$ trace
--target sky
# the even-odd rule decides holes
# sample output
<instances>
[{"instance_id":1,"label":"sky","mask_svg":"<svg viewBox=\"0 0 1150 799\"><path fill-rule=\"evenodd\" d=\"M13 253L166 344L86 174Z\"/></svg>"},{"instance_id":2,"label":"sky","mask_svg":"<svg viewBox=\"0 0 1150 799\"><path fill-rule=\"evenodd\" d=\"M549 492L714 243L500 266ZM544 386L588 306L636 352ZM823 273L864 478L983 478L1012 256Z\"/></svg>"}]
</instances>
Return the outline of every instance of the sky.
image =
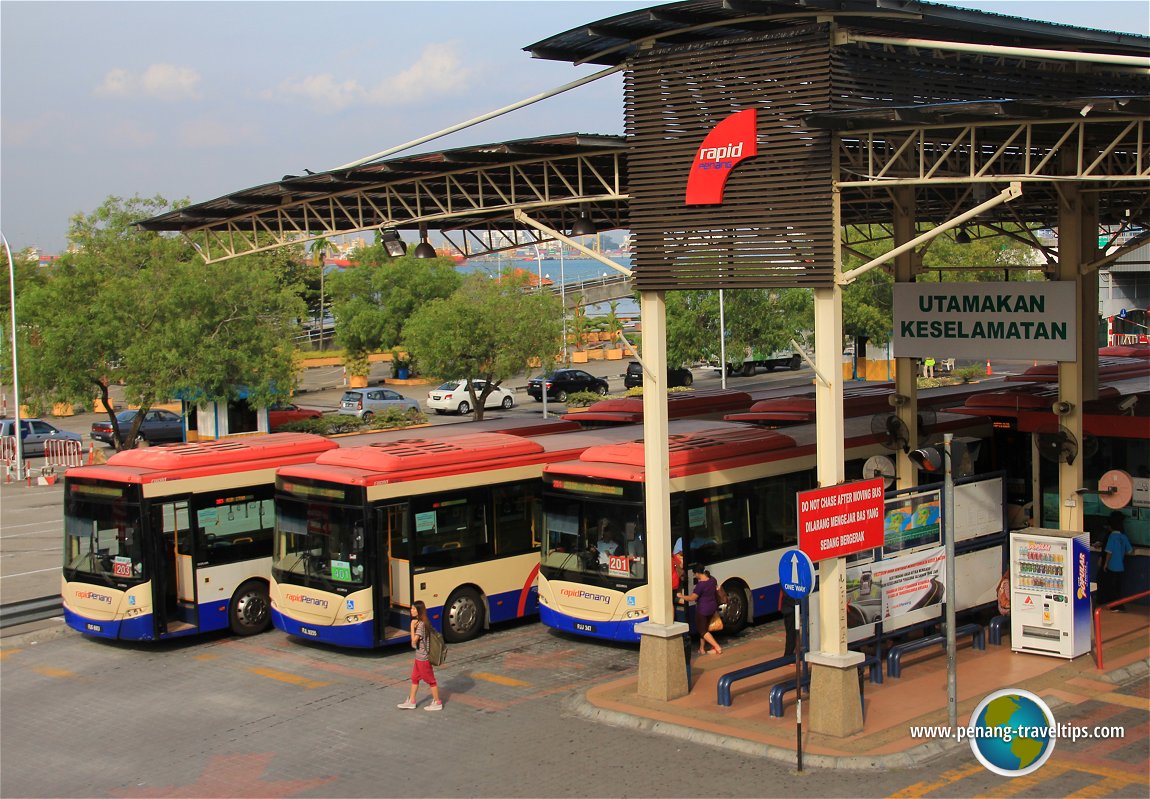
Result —
<instances>
[{"instance_id":1,"label":"sky","mask_svg":"<svg viewBox=\"0 0 1150 799\"><path fill-rule=\"evenodd\" d=\"M571 28L658 3L605 0L502 0L317 2L302 0L123 2L58 2L54 0L1 0L0 5L0 230L16 252L33 245L48 255L64 251L70 218L92 212L108 197L153 197L200 202L291 174L332 169L592 74L603 68L532 59L523 47ZM569 133L622 134L622 81L618 74L410 150L404 154L543 135ZM1019 0L955 2L947 4L1060 23L1143 34L1150 34L1150 4L1143 0Z\"/></svg>"}]
</instances>

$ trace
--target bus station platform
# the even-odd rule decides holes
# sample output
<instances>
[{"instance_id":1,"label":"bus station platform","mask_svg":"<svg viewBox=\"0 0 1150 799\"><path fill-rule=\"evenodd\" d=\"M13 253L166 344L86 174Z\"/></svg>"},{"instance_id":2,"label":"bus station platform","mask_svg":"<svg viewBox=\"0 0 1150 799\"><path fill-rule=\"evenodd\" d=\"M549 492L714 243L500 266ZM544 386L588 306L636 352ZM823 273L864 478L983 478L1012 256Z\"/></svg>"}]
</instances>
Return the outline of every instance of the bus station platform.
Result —
<instances>
[{"instance_id":1,"label":"bus station platform","mask_svg":"<svg viewBox=\"0 0 1150 799\"><path fill-rule=\"evenodd\" d=\"M972 648L970 637L958 638L957 667L958 725L967 726L977 705L990 694L1001 689L1024 689L1044 699L1059 724L1124 726L1125 740L1079 740L1073 746L1140 746L1144 757L1134 765L1141 781L1150 771L1150 746L1146 745L1150 722L1150 608L1132 603L1124 613L1102 612L1103 668L1098 669L1092 652L1072 660L1011 651L1008 629L997 646L988 642L984 651ZM796 765L796 715L793 689L785 695L782 718L770 716L771 686L794 678L793 664L732 683L730 690L731 704L725 707L718 702L718 684L722 675L779 657L784 649L782 626L775 622L778 631L745 641L720 637L723 654L700 655L693 646L689 695L666 703L639 696L637 673L588 688L570 708L577 715L602 723L659 733L696 743L709 744ZM947 660L945 649L937 645L909 654L902 662L902 677L883 676L882 684L871 683L863 666L863 732L842 738L812 733L809 728L811 698L803 694L803 767L854 769L913 768L961 747L969 751L969 742L912 736L911 727L948 725ZM1127 771L1132 764L1116 761L1114 768Z\"/></svg>"}]
</instances>

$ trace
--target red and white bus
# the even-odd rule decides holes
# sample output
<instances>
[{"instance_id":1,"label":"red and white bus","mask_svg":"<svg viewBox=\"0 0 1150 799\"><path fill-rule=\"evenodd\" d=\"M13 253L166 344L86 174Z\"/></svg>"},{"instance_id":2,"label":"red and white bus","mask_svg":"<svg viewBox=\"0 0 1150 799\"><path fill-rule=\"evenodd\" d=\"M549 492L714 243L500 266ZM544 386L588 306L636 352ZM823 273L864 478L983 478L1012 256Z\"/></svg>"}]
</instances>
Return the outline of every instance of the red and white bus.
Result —
<instances>
[{"instance_id":1,"label":"red and white bus","mask_svg":"<svg viewBox=\"0 0 1150 799\"><path fill-rule=\"evenodd\" d=\"M114 454L105 465L72 467L64 477L64 560L61 592L67 625L87 635L124 640L153 640L230 628L237 634L252 634L268 628L268 579L274 521L272 486L277 467L313 460L322 452L339 446L332 440L308 434L282 433L266 436L129 450Z\"/></svg>"},{"instance_id":2,"label":"red and white bus","mask_svg":"<svg viewBox=\"0 0 1150 799\"><path fill-rule=\"evenodd\" d=\"M670 551L682 551L686 563L704 563L727 592L727 606L723 612L724 630L737 631L754 619L779 611L778 563L784 551L797 545L797 493L816 488L815 425L805 424L778 430L731 422L700 422L701 427L686 433L672 432L670 451ZM540 617L545 625L568 633L619 641L639 641L635 625L650 618L645 523L645 474L642 442L632 442L589 448L576 460L552 464L544 470L544 531L539 586ZM867 458L890 452L884 436L873 432L871 416L845 419L846 480L861 479ZM924 434L952 433L983 438L990 432L986 421L939 413ZM622 547L604 551L597 539L604 528L621 532Z\"/></svg>"}]
</instances>

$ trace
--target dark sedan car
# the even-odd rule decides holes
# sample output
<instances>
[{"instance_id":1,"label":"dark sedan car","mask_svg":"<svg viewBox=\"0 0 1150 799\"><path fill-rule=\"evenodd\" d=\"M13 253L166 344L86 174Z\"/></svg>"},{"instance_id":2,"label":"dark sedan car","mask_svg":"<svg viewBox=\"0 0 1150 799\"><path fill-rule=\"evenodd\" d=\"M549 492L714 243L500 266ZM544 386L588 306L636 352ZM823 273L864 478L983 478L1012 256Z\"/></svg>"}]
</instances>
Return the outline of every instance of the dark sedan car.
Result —
<instances>
[{"instance_id":1,"label":"dark sedan car","mask_svg":"<svg viewBox=\"0 0 1150 799\"><path fill-rule=\"evenodd\" d=\"M545 383L548 398L561 402L565 402L569 394L588 391L603 395L608 393L608 384L606 380L594 376L585 371L577 369L560 369L543 378L534 378L528 381L527 388L527 393L537 401L542 402L543 398L543 387Z\"/></svg>"},{"instance_id":2,"label":"dark sedan car","mask_svg":"<svg viewBox=\"0 0 1150 799\"><path fill-rule=\"evenodd\" d=\"M689 368L668 367L666 387L681 387L691 386L693 382L693 374ZM643 373L642 366L638 361L633 361L628 364L628 368L624 378L624 387L629 388L643 386Z\"/></svg>"},{"instance_id":3,"label":"dark sedan car","mask_svg":"<svg viewBox=\"0 0 1150 799\"><path fill-rule=\"evenodd\" d=\"M147 443L183 442L185 438L183 416L161 408L147 411L137 434L139 439ZM113 429L110 421L100 421L92 424L90 435L92 439L97 440L109 445L113 445ZM121 436L127 436L139 410L126 410L115 414Z\"/></svg>"}]
</instances>

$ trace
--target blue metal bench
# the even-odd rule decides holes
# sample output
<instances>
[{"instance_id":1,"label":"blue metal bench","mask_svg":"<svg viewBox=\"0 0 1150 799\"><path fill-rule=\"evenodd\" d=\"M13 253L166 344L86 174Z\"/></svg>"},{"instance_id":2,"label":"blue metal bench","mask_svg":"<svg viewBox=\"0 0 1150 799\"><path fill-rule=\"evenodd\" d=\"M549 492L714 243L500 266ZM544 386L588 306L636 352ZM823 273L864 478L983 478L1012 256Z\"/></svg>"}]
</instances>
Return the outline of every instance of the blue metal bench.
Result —
<instances>
[{"instance_id":1,"label":"blue metal bench","mask_svg":"<svg viewBox=\"0 0 1150 799\"><path fill-rule=\"evenodd\" d=\"M731 693L731 685L736 681L768 672L787 665L793 665L795 661L794 655L784 655L761 663L746 667L727 673L720 677L717 687L717 703L721 706L728 707L732 704Z\"/></svg>"},{"instance_id":2,"label":"blue metal bench","mask_svg":"<svg viewBox=\"0 0 1150 799\"><path fill-rule=\"evenodd\" d=\"M780 717L784 716L783 703L786 693L795 690L795 682L792 678L775 684L770 690L769 699L769 713L771 717ZM865 682L860 676L859 682L860 694L860 702L865 714ZM802 682L803 688L809 688L810 680L809 673L803 677ZM859 670L866 663L859 665Z\"/></svg>"},{"instance_id":3,"label":"blue metal bench","mask_svg":"<svg viewBox=\"0 0 1150 799\"><path fill-rule=\"evenodd\" d=\"M1004 630L1009 631L1010 627L1010 617L1003 615L997 615L990 620L988 628L988 640L991 645L1001 645Z\"/></svg>"},{"instance_id":4,"label":"blue metal bench","mask_svg":"<svg viewBox=\"0 0 1150 799\"><path fill-rule=\"evenodd\" d=\"M793 677L778 683L771 687L769 698L769 713L771 717L781 717L784 715L783 708L783 700L786 693L795 690L795 681ZM810 679L809 675L805 675L801 682L804 688L809 688Z\"/></svg>"},{"instance_id":5,"label":"blue metal bench","mask_svg":"<svg viewBox=\"0 0 1150 799\"><path fill-rule=\"evenodd\" d=\"M901 661L903 655L938 644L945 648L946 644L946 635L939 633L892 646L887 655L887 675L892 678L899 678L901 674ZM957 626L955 630L956 637L971 636L973 647L980 650L985 649L985 640L984 629L981 624L973 623Z\"/></svg>"}]
</instances>

